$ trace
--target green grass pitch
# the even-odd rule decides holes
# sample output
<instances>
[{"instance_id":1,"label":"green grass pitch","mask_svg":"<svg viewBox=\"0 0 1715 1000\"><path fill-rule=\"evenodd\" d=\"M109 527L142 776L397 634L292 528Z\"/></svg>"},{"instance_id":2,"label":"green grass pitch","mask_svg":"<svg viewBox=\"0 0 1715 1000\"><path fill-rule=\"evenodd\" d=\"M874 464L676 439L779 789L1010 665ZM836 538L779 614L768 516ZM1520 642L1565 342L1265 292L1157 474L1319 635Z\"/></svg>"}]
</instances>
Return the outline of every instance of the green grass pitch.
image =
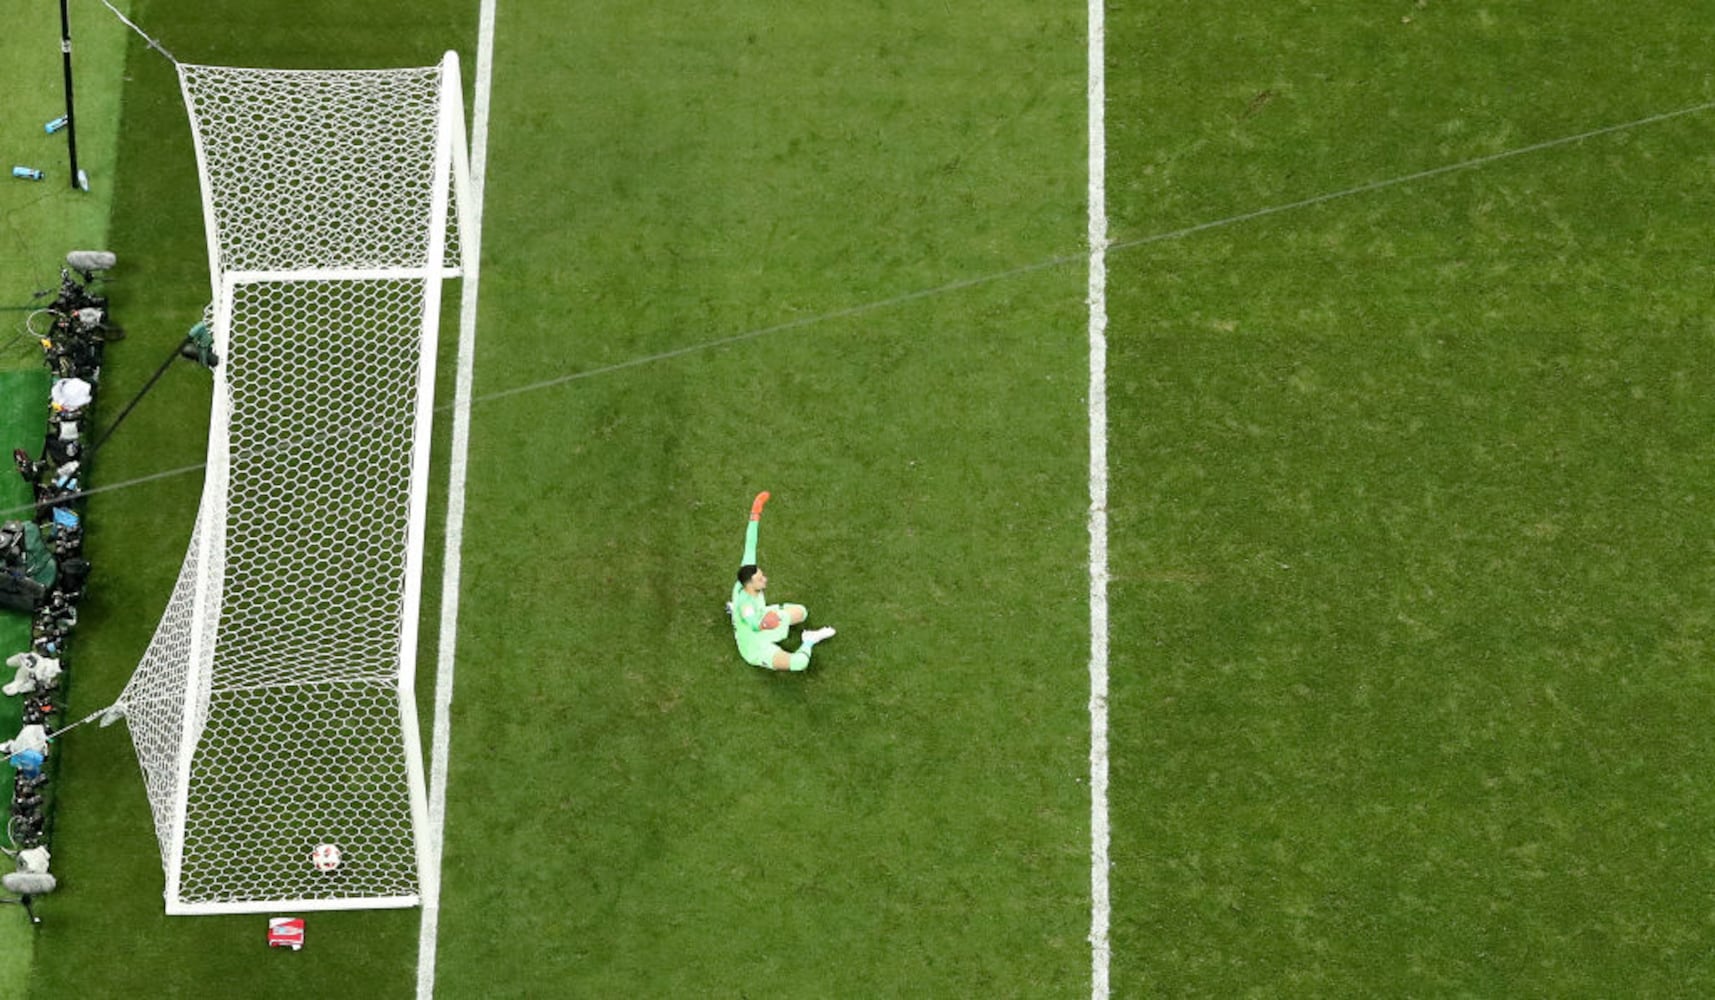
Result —
<instances>
[{"instance_id":1,"label":"green grass pitch","mask_svg":"<svg viewBox=\"0 0 1715 1000\"><path fill-rule=\"evenodd\" d=\"M1704 186L1708 111L1117 254L1112 305L1115 462L1115 984L1123 995L1673 995L1710 989L1709 912L1698 891L1715 802L1701 779L1715 751L1700 722L1712 707L1709 516L1713 505L1706 376L1715 366ZM1533 11L1435 4L1287 5L1217 23L1174 5L1116 13L1115 230L1124 241L1711 101L1706 57L1671 4L1618 12L1589 3Z\"/></svg>"},{"instance_id":2,"label":"green grass pitch","mask_svg":"<svg viewBox=\"0 0 1715 1000\"><path fill-rule=\"evenodd\" d=\"M438 984L442 996L1079 996L1089 990L1084 5L887 3L500 4L499 13ZM1711 671L1715 313L1709 306L1709 109L1259 217L1253 213L1715 101L1708 34L1681 4L1349 2L1107 6L1112 663L1113 995L1695 995L1710 992ZM311 915L303 954L267 953L262 918L167 918L142 784L120 728L68 739L55 860L67 888L45 905L27 995L412 996L417 918L412 912ZM197 497L202 456L208 383L189 366L174 371L101 456L99 482L145 481L91 500L93 587L80 634L74 714L106 704L146 644L179 567ZM110 243L127 264L115 301L133 335L111 355L105 398L128 398L208 298L194 165L172 67L133 40L125 65ZM475 4L170 5L139 0L132 13L183 60L285 66L427 64L451 46L474 68ZM774 595L841 629L803 677L774 677L740 664L721 616L753 492L774 491L760 540Z\"/></svg>"}]
</instances>

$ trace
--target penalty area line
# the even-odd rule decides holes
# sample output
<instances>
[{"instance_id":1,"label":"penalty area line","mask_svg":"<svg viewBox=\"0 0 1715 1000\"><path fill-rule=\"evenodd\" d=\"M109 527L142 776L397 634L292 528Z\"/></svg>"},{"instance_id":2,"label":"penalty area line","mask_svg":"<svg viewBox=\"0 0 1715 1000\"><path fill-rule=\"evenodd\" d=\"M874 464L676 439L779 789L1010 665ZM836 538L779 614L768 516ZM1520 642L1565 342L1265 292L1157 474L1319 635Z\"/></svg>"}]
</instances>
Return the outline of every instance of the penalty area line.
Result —
<instances>
[{"instance_id":1,"label":"penalty area line","mask_svg":"<svg viewBox=\"0 0 1715 1000\"><path fill-rule=\"evenodd\" d=\"M1090 539L1089 591L1090 619L1089 703L1090 728L1089 775L1091 859L1090 876L1091 1000L1108 1000L1110 956L1110 856L1108 728L1108 501L1106 343L1106 252L1109 246L1105 191L1105 0L1088 0L1087 97L1088 129L1088 182L1089 498L1088 530Z\"/></svg>"}]
</instances>

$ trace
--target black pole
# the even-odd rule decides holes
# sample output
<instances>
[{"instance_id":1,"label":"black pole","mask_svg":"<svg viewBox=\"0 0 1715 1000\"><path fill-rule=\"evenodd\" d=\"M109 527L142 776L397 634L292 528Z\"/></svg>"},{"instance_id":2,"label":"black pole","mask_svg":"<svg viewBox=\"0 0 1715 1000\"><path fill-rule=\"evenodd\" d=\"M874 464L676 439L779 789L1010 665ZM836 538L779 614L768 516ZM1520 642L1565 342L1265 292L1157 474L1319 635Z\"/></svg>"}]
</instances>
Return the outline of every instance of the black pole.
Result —
<instances>
[{"instance_id":1,"label":"black pole","mask_svg":"<svg viewBox=\"0 0 1715 1000\"><path fill-rule=\"evenodd\" d=\"M70 163L70 183L73 189L80 189L80 173L78 168L75 134L72 58L72 45L69 23L68 0L59 0L62 31L61 46L63 61L64 89L66 108L66 126Z\"/></svg>"}]
</instances>

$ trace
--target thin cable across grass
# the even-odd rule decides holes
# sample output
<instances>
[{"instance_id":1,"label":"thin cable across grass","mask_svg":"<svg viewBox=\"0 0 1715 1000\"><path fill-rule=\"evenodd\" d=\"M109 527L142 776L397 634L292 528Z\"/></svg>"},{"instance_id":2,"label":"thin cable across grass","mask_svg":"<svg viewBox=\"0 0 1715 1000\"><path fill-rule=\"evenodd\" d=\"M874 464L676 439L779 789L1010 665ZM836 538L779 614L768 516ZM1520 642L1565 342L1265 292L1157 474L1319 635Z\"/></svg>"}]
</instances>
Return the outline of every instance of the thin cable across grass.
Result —
<instances>
[{"instance_id":1,"label":"thin cable across grass","mask_svg":"<svg viewBox=\"0 0 1715 1000\"><path fill-rule=\"evenodd\" d=\"M1060 254L1030 264L947 283L669 350L474 396L472 404L488 403L783 333L868 314L1062 267L1085 265L1088 251L1081 249L1074 253ZM1714 110L1715 102L1705 102L1520 147L1220 218L1199 224L1140 237L1111 241L1106 248L1111 253L1185 238L1200 233L1359 195L1425 180L1629 130ZM207 463L195 463L84 490L78 497L115 492L203 470ZM312 447L325 441L321 438L310 441L277 442L262 447L269 449ZM30 506L0 510L0 517L29 513ZM438 413L451 413L451 403L436 408ZM342 434L366 429L354 426Z\"/></svg>"}]
</instances>

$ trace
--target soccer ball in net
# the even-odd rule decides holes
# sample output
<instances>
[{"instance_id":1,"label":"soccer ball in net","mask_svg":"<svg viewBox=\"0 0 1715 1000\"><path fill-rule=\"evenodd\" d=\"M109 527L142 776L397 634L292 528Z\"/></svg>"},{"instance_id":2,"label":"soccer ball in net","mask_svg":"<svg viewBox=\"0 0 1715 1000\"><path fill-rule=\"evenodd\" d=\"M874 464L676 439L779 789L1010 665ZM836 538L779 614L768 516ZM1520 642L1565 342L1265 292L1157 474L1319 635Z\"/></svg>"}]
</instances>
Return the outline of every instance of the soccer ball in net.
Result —
<instances>
[{"instance_id":1,"label":"soccer ball in net","mask_svg":"<svg viewBox=\"0 0 1715 1000\"><path fill-rule=\"evenodd\" d=\"M341 851L337 846L330 844L321 844L313 850L311 859L314 866L319 872L330 873L334 871L340 866L342 858Z\"/></svg>"}]
</instances>

